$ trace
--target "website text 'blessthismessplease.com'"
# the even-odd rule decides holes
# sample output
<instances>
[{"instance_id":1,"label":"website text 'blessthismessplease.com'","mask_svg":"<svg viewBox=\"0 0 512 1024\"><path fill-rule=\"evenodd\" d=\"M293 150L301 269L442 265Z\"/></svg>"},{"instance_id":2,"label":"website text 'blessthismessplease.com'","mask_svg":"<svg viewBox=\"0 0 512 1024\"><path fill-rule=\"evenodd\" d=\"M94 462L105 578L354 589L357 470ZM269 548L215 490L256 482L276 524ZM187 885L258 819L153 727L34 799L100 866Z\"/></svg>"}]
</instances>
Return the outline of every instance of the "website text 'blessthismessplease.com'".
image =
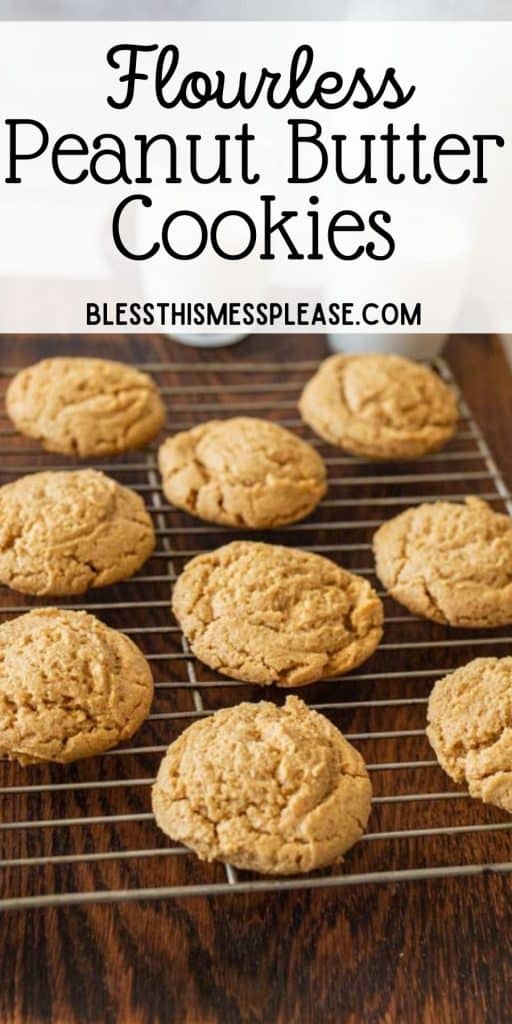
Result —
<instances>
[{"instance_id":1,"label":"website text 'blessthismessplease.com'","mask_svg":"<svg viewBox=\"0 0 512 1024\"><path fill-rule=\"evenodd\" d=\"M285 328L309 328L319 330L334 327L351 327L388 328L398 326L422 327L422 305L419 301L414 304L391 300L383 303L371 301L360 304L350 301L330 302L325 304L319 301L279 301L253 302L235 301L215 303L211 301L193 302L166 301L146 302L119 301L112 303L88 301L85 306L85 327L152 327L172 329L219 329L269 327L281 330Z\"/></svg>"}]
</instances>

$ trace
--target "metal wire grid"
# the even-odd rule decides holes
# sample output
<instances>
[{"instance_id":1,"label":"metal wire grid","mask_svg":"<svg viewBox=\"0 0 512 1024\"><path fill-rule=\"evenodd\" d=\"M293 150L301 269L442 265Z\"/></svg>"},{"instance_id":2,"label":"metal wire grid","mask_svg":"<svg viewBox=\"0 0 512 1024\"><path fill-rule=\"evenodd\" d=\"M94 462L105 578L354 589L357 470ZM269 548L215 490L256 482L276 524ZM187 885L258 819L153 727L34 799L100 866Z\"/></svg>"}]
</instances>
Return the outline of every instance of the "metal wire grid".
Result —
<instances>
[{"instance_id":1,"label":"metal wire grid","mask_svg":"<svg viewBox=\"0 0 512 1024\"><path fill-rule=\"evenodd\" d=\"M202 865L189 850L169 844L153 824L148 792L162 752L188 722L243 699L283 699L282 690L266 692L215 676L195 661L179 628L169 618L169 589L185 559L229 540L241 533L199 523L169 506L161 492L154 445L140 453L96 464L141 493L154 517L159 544L153 557L137 577L71 605L89 610L135 638L152 664L156 683L156 703L148 721L131 744L75 765L24 768L4 763L0 775L0 839L10 837L9 855L0 860L0 909L245 892L325 887L512 871L508 837L512 822L454 788L438 767L424 736L425 707L432 682L446 671L479 654L507 654L512 637L506 630L471 633L450 630L416 619L381 592L385 601L386 633L376 656L356 673L300 691L307 703L331 717L366 757L376 792L369 832L347 857L344 866L305 877L274 880L242 873L227 865ZM413 464L377 465L344 455L312 437L296 415L299 389L315 368L313 362L198 364L147 364L172 408L172 429L186 428L208 417L246 412L273 418L303 434L322 451L329 468L330 493L309 521L262 537L320 552L375 580L371 554L371 533L387 516L410 504L477 493L512 514L512 499L479 428L462 397L460 432L446 450ZM0 420L0 452L3 481L37 469L69 467L69 462L46 454L14 433L5 417ZM0 613L2 620L43 602L8 593ZM484 862L474 854L471 839L489 840L489 855ZM378 752L381 741L389 741L397 758L381 761ZM436 370L454 387L448 366L439 359ZM12 371L3 370L4 385Z\"/></svg>"}]
</instances>

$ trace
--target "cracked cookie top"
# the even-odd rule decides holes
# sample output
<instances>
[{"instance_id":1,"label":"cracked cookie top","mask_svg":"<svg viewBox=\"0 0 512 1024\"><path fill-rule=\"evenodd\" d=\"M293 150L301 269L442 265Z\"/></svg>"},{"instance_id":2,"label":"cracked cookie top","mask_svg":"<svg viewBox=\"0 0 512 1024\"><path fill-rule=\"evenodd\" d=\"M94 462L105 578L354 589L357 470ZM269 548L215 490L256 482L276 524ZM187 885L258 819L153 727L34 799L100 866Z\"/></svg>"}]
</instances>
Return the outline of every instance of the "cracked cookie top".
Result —
<instances>
[{"instance_id":1,"label":"cracked cookie top","mask_svg":"<svg viewBox=\"0 0 512 1024\"><path fill-rule=\"evenodd\" d=\"M0 625L0 754L23 764L51 761L63 763L98 754L131 737L147 716L153 695L153 680L147 660L128 637L108 627L88 613L44 607Z\"/></svg>"},{"instance_id":2,"label":"cracked cookie top","mask_svg":"<svg viewBox=\"0 0 512 1024\"><path fill-rule=\"evenodd\" d=\"M381 638L383 614L381 602L367 580L349 572L322 556L281 546L240 540L195 558L188 563L174 587L173 610L196 656L210 667L232 678L261 685L300 686L348 671L363 662L373 653Z\"/></svg>"},{"instance_id":3,"label":"cracked cookie top","mask_svg":"<svg viewBox=\"0 0 512 1024\"><path fill-rule=\"evenodd\" d=\"M17 373L9 385L6 395L7 413L18 431L41 442L46 450L77 456L81 458L119 453L142 446L154 438L165 424L165 407L154 382L150 376L122 363L102 359L75 357L47 358Z\"/></svg>"},{"instance_id":4,"label":"cracked cookie top","mask_svg":"<svg viewBox=\"0 0 512 1024\"><path fill-rule=\"evenodd\" d=\"M512 622L512 520L509 516L494 512L490 506L477 497L468 497L463 504L443 502L429 503L410 508L382 525L373 536L377 575L390 594L413 613L452 626L481 628L501 626Z\"/></svg>"},{"instance_id":5,"label":"cracked cookie top","mask_svg":"<svg viewBox=\"0 0 512 1024\"><path fill-rule=\"evenodd\" d=\"M326 473L323 461L312 446L276 423L250 417L237 417L221 421L212 420L190 430L179 433L165 441L159 452L159 465L163 480L163 490L170 502L204 520L221 524L258 529L280 526L307 517L326 492Z\"/></svg>"},{"instance_id":6,"label":"cracked cookie top","mask_svg":"<svg viewBox=\"0 0 512 1024\"><path fill-rule=\"evenodd\" d=\"M426 367L402 357L391 355L366 354L356 356L334 355L323 362L314 376L305 386L299 404L302 418L325 440L353 454L387 460L412 458L441 448L455 432L458 416L457 404L454 394L438 375Z\"/></svg>"},{"instance_id":7,"label":"cracked cookie top","mask_svg":"<svg viewBox=\"0 0 512 1024\"><path fill-rule=\"evenodd\" d=\"M327 719L308 708L299 698L289 696L283 708L267 702L245 703L218 712L192 725L170 746L160 766L153 792L153 807L158 825L168 836L193 848L201 859L227 861L239 868L274 874L290 874L310 871L340 861L344 852L361 837L370 813L371 786L362 757Z\"/></svg>"},{"instance_id":8,"label":"cracked cookie top","mask_svg":"<svg viewBox=\"0 0 512 1024\"><path fill-rule=\"evenodd\" d=\"M78 595L90 588L106 586L130 576L139 569L155 548L155 537L152 522L139 495L98 471L92 470L37 472L0 487L0 582L23 593L39 595Z\"/></svg>"},{"instance_id":9,"label":"cracked cookie top","mask_svg":"<svg viewBox=\"0 0 512 1024\"><path fill-rule=\"evenodd\" d=\"M441 765L448 775L457 782L466 782L471 795L498 806L512 814L512 657L475 659L437 682L429 698L427 735Z\"/></svg>"}]
</instances>

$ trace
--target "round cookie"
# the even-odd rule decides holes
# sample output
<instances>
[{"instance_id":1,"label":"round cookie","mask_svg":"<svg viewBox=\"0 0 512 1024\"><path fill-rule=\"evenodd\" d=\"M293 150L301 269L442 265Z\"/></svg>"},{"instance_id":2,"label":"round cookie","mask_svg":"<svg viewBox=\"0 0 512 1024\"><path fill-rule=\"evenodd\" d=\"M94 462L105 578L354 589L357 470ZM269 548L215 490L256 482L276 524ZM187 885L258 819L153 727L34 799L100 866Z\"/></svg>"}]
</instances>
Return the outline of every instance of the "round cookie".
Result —
<instances>
[{"instance_id":1,"label":"round cookie","mask_svg":"<svg viewBox=\"0 0 512 1024\"><path fill-rule=\"evenodd\" d=\"M363 758L327 719L308 708L299 698L289 696L281 709L272 703L244 704L218 711L212 716L194 723L170 746L160 766L151 800L157 823L166 834L192 848L203 861L222 860L239 868L278 875L308 872L340 861L344 852L360 839L369 818L372 790Z\"/></svg>"},{"instance_id":2,"label":"round cookie","mask_svg":"<svg viewBox=\"0 0 512 1024\"><path fill-rule=\"evenodd\" d=\"M263 529L294 522L308 516L326 492L326 470L322 459L309 444L276 423L249 417L237 417L222 421L212 420L190 430L179 433L165 441L159 451L159 466L163 479L163 490L170 502L206 521L233 526Z\"/></svg>"},{"instance_id":3,"label":"round cookie","mask_svg":"<svg viewBox=\"0 0 512 1024\"><path fill-rule=\"evenodd\" d=\"M75 357L57 357L46 359L17 373L9 385L6 395L7 413L18 431L41 442L45 450L77 456L81 458L119 453L142 446L154 438L165 424L165 407L154 382L150 376L122 363L103 359Z\"/></svg>"},{"instance_id":4,"label":"round cookie","mask_svg":"<svg viewBox=\"0 0 512 1024\"><path fill-rule=\"evenodd\" d=\"M512 657L475 659L437 682L429 698L427 735L443 769L456 782L466 782L472 796L512 812Z\"/></svg>"},{"instance_id":5,"label":"round cookie","mask_svg":"<svg viewBox=\"0 0 512 1024\"><path fill-rule=\"evenodd\" d=\"M382 636L383 611L381 602L368 582L318 555L285 547L239 540L191 560L180 575L173 591L173 610L195 655L208 666L232 678L261 685L300 686L348 671L365 661L374 651Z\"/></svg>"},{"instance_id":6,"label":"round cookie","mask_svg":"<svg viewBox=\"0 0 512 1024\"><path fill-rule=\"evenodd\" d=\"M88 613L43 607L0 625L0 755L24 764L52 761L63 763L98 754L131 737L147 716L153 696L153 681L149 665L140 651L128 637L108 627Z\"/></svg>"},{"instance_id":7,"label":"round cookie","mask_svg":"<svg viewBox=\"0 0 512 1024\"><path fill-rule=\"evenodd\" d=\"M317 372L304 388L299 405L302 417L323 439L355 455L384 460L409 459L440 449L455 432L458 418L457 402L453 393L435 372L413 361L392 355L365 354L356 356L334 355L323 362Z\"/></svg>"},{"instance_id":8,"label":"round cookie","mask_svg":"<svg viewBox=\"0 0 512 1024\"><path fill-rule=\"evenodd\" d=\"M382 525L373 536L377 575L391 595L413 613L450 626L480 628L501 626L512 622L512 517L495 512L481 499L470 497L462 504L443 502L423 504L409 509Z\"/></svg>"},{"instance_id":9,"label":"round cookie","mask_svg":"<svg viewBox=\"0 0 512 1024\"><path fill-rule=\"evenodd\" d=\"M154 550L155 536L151 520L139 495L98 471L90 470L34 473L0 487L0 582L23 593L38 595L80 595L90 588L103 587L130 576L139 569Z\"/></svg>"}]
</instances>

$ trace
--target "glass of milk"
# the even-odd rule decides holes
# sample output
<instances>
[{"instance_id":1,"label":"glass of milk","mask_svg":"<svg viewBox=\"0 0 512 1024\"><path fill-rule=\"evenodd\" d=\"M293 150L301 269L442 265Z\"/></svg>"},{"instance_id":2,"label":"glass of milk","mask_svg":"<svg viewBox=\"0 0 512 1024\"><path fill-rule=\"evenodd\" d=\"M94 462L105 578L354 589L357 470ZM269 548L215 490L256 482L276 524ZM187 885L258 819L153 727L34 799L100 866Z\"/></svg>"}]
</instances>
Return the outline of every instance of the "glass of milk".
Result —
<instances>
[{"instance_id":1,"label":"glass of milk","mask_svg":"<svg viewBox=\"0 0 512 1024\"><path fill-rule=\"evenodd\" d=\"M350 334L328 334L328 343L331 350L349 354L374 353L395 354L414 359L433 359L440 354L447 338L447 334L387 334L381 335L359 334Z\"/></svg>"},{"instance_id":2,"label":"glass of milk","mask_svg":"<svg viewBox=\"0 0 512 1024\"><path fill-rule=\"evenodd\" d=\"M185 345L204 348L209 347L222 347L235 344L247 337L247 333L234 334L214 334L210 333L198 334L192 334L173 332L170 336L175 340Z\"/></svg>"},{"instance_id":3,"label":"glass of milk","mask_svg":"<svg viewBox=\"0 0 512 1024\"><path fill-rule=\"evenodd\" d=\"M347 291L359 310L368 299L382 307L388 300L404 302L410 311L420 301L426 330L409 328L385 331L377 325L374 331L355 333L348 327L346 332L329 333L328 342L332 350L355 354L370 352L396 354L415 359L433 359L440 354L449 334L456 331L459 316L468 296L471 252L475 243L473 226L466 221L461 213L448 207L438 194L424 198L420 209L407 193L403 198L395 201L394 210L395 230L401 244L388 264L367 261L363 272L356 267L349 267L345 274L352 274ZM332 269L329 281L332 293Z\"/></svg>"},{"instance_id":4,"label":"glass of milk","mask_svg":"<svg viewBox=\"0 0 512 1024\"><path fill-rule=\"evenodd\" d=\"M192 259L179 260L168 255L162 245L156 255L144 262L140 269L144 297L151 301L170 300L176 303L211 303L216 307L232 302L258 302L264 300L267 280L266 272L255 251L241 259L224 259L215 254L208 243L202 253ZM161 240L162 211L169 212L169 197L172 193L157 189L153 195L153 207L136 211L135 234L140 251L147 251L156 239ZM176 340L187 345L201 347L217 347L235 344L251 333L249 329L227 330L217 327L195 331L189 325L177 325L166 332ZM208 226L227 202L222 192L218 197L216 189L200 190L191 187L179 192L179 208L195 211ZM172 245L177 253L191 253L201 242L200 228L192 217L177 217L172 227ZM224 221L218 238L224 252L233 254L243 252L247 242L247 228L241 218L229 217ZM230 204L232 209L250 212L250 204L245 194L237 196L236 190L230 190Z\"/></svg>"}]
</instances>

